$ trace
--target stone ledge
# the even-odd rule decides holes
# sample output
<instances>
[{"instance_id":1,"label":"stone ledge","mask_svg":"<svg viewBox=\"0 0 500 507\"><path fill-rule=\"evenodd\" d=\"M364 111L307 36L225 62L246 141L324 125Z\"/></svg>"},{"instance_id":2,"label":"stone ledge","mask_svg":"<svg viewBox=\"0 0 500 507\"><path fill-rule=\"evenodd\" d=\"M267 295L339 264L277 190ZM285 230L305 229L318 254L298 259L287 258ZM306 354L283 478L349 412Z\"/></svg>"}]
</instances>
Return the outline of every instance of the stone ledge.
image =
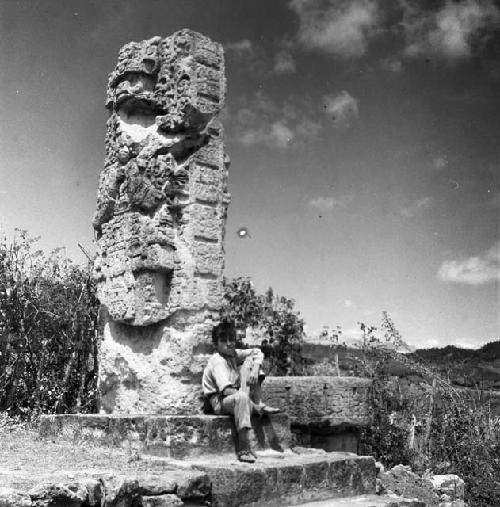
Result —
<instances>
[{"instance_id":1,"label":"stone ledge","mask_svg":"<svg viewBox=\"0 0 500 507\"><path fill-rule=\"evenodd\" d=\"M233 418L229 416L201 415L185 416L135 415L120 415L66 414L64 415L43 415L40 421L40 436L47 438L59 438L76 442L90 441L99 445L122 447L157 456L174 457L193 457L205 454L235 453L235 432ZM252 443L254 450L269 449L282 450L289 447L291 437L287 414L251 418L253 419Z\"/></svg>"},{"instance_id":2,"label":"stone ledge","mask_svg":"<svg viewBox=\"0 0 500 507\"><path fill-rule=\"evenodd\" d=\"M371 423L371 415L369 405L369 393L372 383L371 379L355 377L316 376L288 377L267 377L264 385L263 396L266 403L283 408L288 413L292 425L296 427L303 427L323 429L341 427L365 427Z\"/></svg>"}]
</instances>

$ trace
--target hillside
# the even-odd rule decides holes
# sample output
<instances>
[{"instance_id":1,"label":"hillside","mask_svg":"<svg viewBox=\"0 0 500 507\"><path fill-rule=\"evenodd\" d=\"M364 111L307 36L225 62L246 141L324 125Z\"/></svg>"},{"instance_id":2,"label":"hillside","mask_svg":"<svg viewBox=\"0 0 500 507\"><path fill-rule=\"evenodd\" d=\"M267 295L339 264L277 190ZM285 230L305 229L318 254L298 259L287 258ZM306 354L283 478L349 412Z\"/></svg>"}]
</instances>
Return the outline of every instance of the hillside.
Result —
<instances>
[{"instance_id":1,"label":"hillside","mask_svg":"<svg viewBox=\"0 0 500 507\"><path fill-rule=\"evenodd\" d=\"M475 387L486 390L491 389L500 391L500 340L485 345L479 349L464 349L450 345L443 348L420 349L404 356L412 360L416 360L437 371L454 385L460 387ZM363 369L363 353L359 348L339 347L338 352L340 373L346 375L359 375ZM316 364L320 364L333 360L334 352L331 346L311 343L304 343L302 352L305 357ZM381 369L386 375L410 378L416 374L404 361L390 359L385 361Z\"/></svg>"},{"instance_id":2,"label":"hillside","mask_svg":"<svg viewBox=\"0 0 500 507\"><path fill-rule=\"evenodd\" d=\"M500 390L500 340L488 343L479 349L464 349L450 345L443 348L420 349L409 355L411 357L422 360L436 368L443 376L448 377L453 384L466 387L477 387L483 389L489 389Z\"/></svg>"}]
</instances>

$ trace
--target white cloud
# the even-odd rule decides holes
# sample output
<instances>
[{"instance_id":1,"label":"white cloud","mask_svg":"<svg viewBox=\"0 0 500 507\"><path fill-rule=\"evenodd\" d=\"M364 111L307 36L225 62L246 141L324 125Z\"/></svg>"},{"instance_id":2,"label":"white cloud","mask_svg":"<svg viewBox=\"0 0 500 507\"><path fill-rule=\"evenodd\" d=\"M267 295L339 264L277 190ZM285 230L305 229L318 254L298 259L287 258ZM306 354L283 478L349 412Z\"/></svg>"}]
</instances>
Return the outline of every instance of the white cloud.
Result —
<instances>
[{"instance_id":1,"label":"white cloud","mask_svg":"<svg viewBox=\"0 0 500 507\"><path fill-rule=\"evenodd\" d=\"M285 50L281 50L276 53L274 59L274 63L273 72L276 74L292 74L296 72L296 66L295 61L292 55L289 51Z\"/></svg>"},{"instance_id":2,"label":"white cloud","mask_svg":"<svg viewBox=\"0 0 500 507\"><path fill-rule=\"evenodd\" d=\"M239 143L246 145L264 144L270 147L285 148L297 139L310 139L317 135L322 126L312 118L309 108L302 104L288 100L279 105L262 92L258 92L252 99L242 99L243 105L233 116L236 123L234 126L235 138Z\"/></svg>"},{"instance_id":3,"label":"white cloud","mask_svg":"<svg viewBox=\"0 0 500 507\"><path fill-rule=\"evenodd\" d=\"M430 207L432 203L432 197L425 197L417 201L410 206L400 209L400 213L404 216L408 218L413 217L419 212Z\"/></svg>"},{"instance_id":4,"label":"white cloud","mask_svg":"<svg viewBox=\"0 0 500 507\"><path fill-rule=\"evenodd\" d=\"M295 136L294 132L282 121L276 121L272 126L270 132L270 142L274 145L283 148L287 146L288 144Z\"/></svg>"},{"instance_id":5,"label":"white cloud","mask_svg":"<svg viewBox=\"0 0 500 507\"><path fill-rule=\"evenodd\" d=\"M310 206L324 212L332 210L336 208L344 208L353 201L354 197L352 194L345 194L338 197L328 196L330 197L317 196L319 197L311 198L308 202L309 206Z\"/></svg>"},{"instance_id":6,"label":"white cloud","mask_svg":"<svg viewBox=\"0 0 500 507\"><path fill-rule=\"evenodd\" d=\"M369 38L374 35L377 22L378 9L376 0L290 0L289 7L299 16L298 42L308 49L316 49L341 58L356 58L362 56L366 51Z\"/></svg>"},{"instance_id":7,"label":"white cloud","mask_svg":"<svg viewBox=\"0 0 500 507\"><path fill-rule=\"evenodd\" d=\"M444 156L438 156L433 159L433 167L437 170L441 170L445 168L448 164L448 161L446 157Z\"/></svg>"},{"instance_id":8,"label":"white cloud","mask_svg":"<svg viewBox=\"0 0 500 507\"><path fill-rule=\"evenodd\" d=\"M343 303L344 308L353 308L354 306L354 304L352 300L348 299L345 299Z\"/></svg>"},{"instance_id":9,"label":"white cloud","mask_svg":"<svg viewBox=\"0 0 500 507\"><path fill-rule=\"evenodd\" d=\"M424 11L419 4L411 4L407 1L404 2L405 10L403 23L407 44L404 53L408 56L428 55L430 54L452 60L470 57L472 50L473 39L482 29L489 29L500 25L500 11L491 0L464 0L460 2L452 2L448 0L438 11Z\"/></svg>"},{"instance_id":10,"label":"white cloud","mask_svg":"<svg viewBox=\"0 0 500 507\"><path fill-rule=\"evenodd\" d=\"M276 121L269 127L263 127L256 129L251 128L243 131L239 136L238 139L240 143L246 145L261 144L265 144L271 147L286 148L290 142L294 139L295 133L282 121Z\"/></svg>"},{"instance_id":11,"label":"white cloud","mask_svg":"<svg viewBox=\"0 0 500 507\"><path fill-rule=\"evenodd\" d=\"M224 49L226 53L232 53L240 55L247 53L253 53L253 46L251 41L247 39L243 39L238 41L226 43L224 45Z\"/></svg>"},{"instance_id":12,"label":"white cloud","mask_svg":"<svg viewBox=\"0 0 500 507\"><path fill-rule=\"evenodd\" d=\"M439 268L437 276L441 281L468 284L471 285L480 285L500 280L500 240L480 256L475 256L460 260L454 260L444 261Z\"/></svg>"},{"instance_id":13,"label":"white cloud","mask_svg":"<svg viewBox=\"0 0 500 507\"><path fill-rule=\"evenodd\" d=\"M348 127L352 119L357 118L359 115L358 101L345 90L337 95L327 95L323 97L323 100L325 113L332 117L335 127Z\"/></svg>"}]
</instances>

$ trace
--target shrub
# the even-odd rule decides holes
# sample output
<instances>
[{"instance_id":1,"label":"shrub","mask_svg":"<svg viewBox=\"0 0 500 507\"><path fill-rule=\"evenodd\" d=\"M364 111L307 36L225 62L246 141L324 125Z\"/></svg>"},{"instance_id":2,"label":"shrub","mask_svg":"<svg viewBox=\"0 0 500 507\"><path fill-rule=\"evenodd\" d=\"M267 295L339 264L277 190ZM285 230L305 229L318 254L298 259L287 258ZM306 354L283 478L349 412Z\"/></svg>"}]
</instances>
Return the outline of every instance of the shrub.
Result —
<instances>
[{"instance_id":1,"label":"shrub","mask_svg":"<svg viewBox=\"0 0 500 507\"><path fill-rule=\"evenodd\" d=\"M83 268L73 265L58 249L47 256L40 250L35 250L37 239L30 237L26 231L18 231L10 245L4 236L0 241L0 409L25 418L41 413L81 411L90 412L95 409L97 361L97 326L98 306L90 266Z\"/></svg>"},{"instance_id":2,"label":"shrub","mask_svg":"<svg viewBox=\"0 0 500 507\"><path fill-rule=\"evenodd\" d=\"M250 279L243 277L224 282L224 298L225 302L221 317L223 321L235 321L240 336L245 334L247 327L259 329L262 336L262 342L261 347L268 361L268 373L272 375L296 375L302 373L304 362L300 353L303 340L303 322L295 308L295 301L287 298L274 295L273 289L269 288L265 295L258 295Z\"/></svg>"},{"instance_id":3,"label":"shrub","mask_svg":"<svg viewBox=\"0 0 500 507\"><path fill-rule=\"evenodd\" d=\"M363 451L373 455L385 465L390 467L402 463L418 470L430 469L437 473L456 473L465 480L466 501L473 507L492 507L500 505L500 418L494 415L488 401L478 392L471 390L458 390L422 359L400 354L393 349L379 347L381 341L376 339L364 348L363 361L374 380L371 399L373 418L373 424L362 432ZM390 320L389 325L383 326L386 331L385 341L401 344L403 340ZM389 375L396 361L403 367L404 375L397 377ZM390 319L385 312L384 323Z\"/></svg>"}]
</instances>

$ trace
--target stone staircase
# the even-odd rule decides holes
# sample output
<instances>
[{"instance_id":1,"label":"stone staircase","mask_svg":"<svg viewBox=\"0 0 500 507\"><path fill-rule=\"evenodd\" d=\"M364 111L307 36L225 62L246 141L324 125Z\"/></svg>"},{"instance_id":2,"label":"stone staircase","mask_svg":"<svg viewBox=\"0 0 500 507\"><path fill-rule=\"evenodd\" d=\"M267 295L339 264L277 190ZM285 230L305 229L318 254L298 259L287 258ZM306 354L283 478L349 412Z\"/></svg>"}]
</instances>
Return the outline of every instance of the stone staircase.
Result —
<instances>
[{"instance_id":1,"label":"stone staircase","mask_svg":"<svg viewBox=\"0 0 500 507\"><path fill-rule=\"evenodd\" d=\"M420 504L401 503L375 496L376 467L374 458L347 452L328 452L324 450L290 446L292 437L287 414L255 417L252 444L259 459L253 464L242 463L237 460L234 444L234 426L231 417L206 415L180 416L145 415L128 416L122 415L50 415L42 417L40 431L42 437L68 440L80 443L90 441L99 445L124 447L137 451L154 465L156 471L163 470L166 478L173 468L190 474L197 473L207 477L210 485L209 504L214 507L261 506L282 506L303 504L308 502L329 500L325 505L372 507L404 505L416 506ZM155 506L171 505L157 500Z\"/></svg>"}]
</instances>

